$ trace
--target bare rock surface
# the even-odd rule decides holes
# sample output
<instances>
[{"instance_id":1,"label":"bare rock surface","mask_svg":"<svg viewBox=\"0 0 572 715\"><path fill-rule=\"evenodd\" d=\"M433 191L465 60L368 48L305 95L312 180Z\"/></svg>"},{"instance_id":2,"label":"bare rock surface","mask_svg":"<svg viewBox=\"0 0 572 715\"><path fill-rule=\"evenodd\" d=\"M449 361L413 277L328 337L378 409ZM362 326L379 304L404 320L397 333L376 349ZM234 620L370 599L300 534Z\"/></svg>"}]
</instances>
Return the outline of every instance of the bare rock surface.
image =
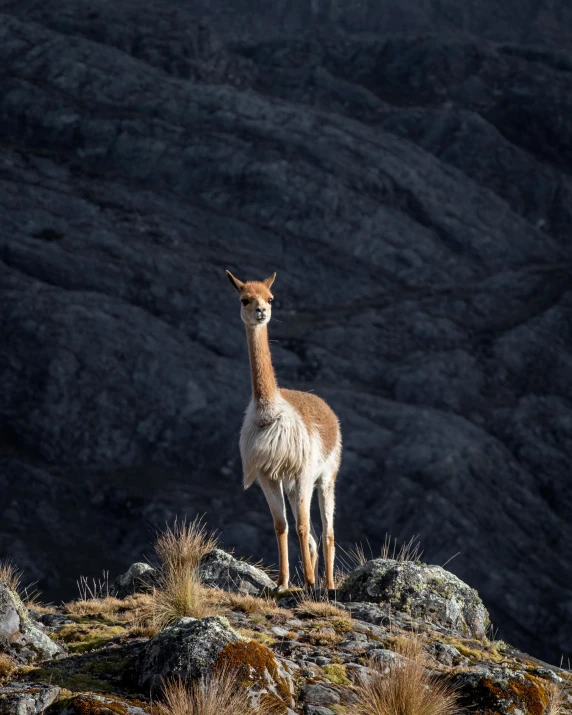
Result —
<instances>
[{"instance_id":1,"label":"bare rock surface","mask_svg":"<svg viewBox=\"0 0 572 715\"><path fill-rule=\"evenodd\" d=\"M394 609L464 635L470 635L475 638L484 638L490 621L488 613L477 592L451 573L440 567L409 561L402 562L390 559L376 559L368 561L354 570L340 586L338 593L341 601L380 602Z\"/></svg>"},{"instance_id":2,"label":"bare rock surface","mask_svg":"<svg viewBox=\"0 0 572 715\"><path fill-rule=\"evenodd\" d=\"M162 630L149 641L141 657L139 668L139 685L150 690L159 691L166 678L179 678L184 681L205 675L227 645L239 641L240 637L231 627L226 619L214 616L199 620L192 618L182 618Z\"/></svg>"},{"instance_id":3,"label":"bare rock surface","mask_svg":"<svg viewBox=\"0 0 572 715\"><path fill-rule=\"evenodd\" d=\"M48 637L29 616L27 609L16 592L12 590L5 584L0 581L0 653L6 653L22 663L31 663L35 661L53 657L62 652L62 648Z\"/></svg>"},{"instance_id":4,"label":"bare rock surface","mask_svg":"<svg viewBox=\"0 0 572 715\"><path fill-rule=\"evenodd\" d=\"M0 715L41 715L57 698L60 692L60 688L52 685L41 683L11 683L0 688Z\"/></svg>"},{"instance_id":5,"label":"bare rock surface","mask_svg":"<svg viewBox=\"0 0 572 715\"><path fill-rule=\"evenodd\" d=\"M124 598L135 593L144 592L149 590L155 582L157 573L155 569L148 564L143 562L136 562L131 565L127 571L116 578L113 584L112 591L112 595L118 598Z\"/></svg>"},{"instance_id":6,"label":"bare rock surface","mask_svg":"<svg viewBox=\"0 0 572 715\"><path fill-rule=\"evenodd\" d=\"M237 682L242 683L248 697L255 703L265 695L270 695L286 705L293 704L294 687L289 668L264 645L244 638L232 628L225 617L211 616L202 619L182 618L162 630L148 642L140 657L137 666L139 687L158 693L166 679L179 678L185 682L216 676L217 669L234 672Z\"/></svg>"},{"instance_id":7,"label":"bare rock surface","mask_svg":"<svg viewBox=\"0 0 572 715\"><path fill-rule=\"evenodd\" d=\"M276 589L276 584L265 572L253 565L235 558L230 554L220 549L215 549L204 556L201 562L199 570L201 581L208 586L215 586L229 591L247 594L259 595L266 589Z\"/></svg>"},{"instance_id":8,"label":"bare rock surface","mask_svg":"<svg viewBox=\"0 0 572 715\"><path fill-rule=\"evenodd\" d=\"M572 494L566 487L572 455L572 369L570 211L572 67L568 4L540 2L477 3L460 10L458 3L347 4L285 0L254 16L250 5L117 1L0 0L0 42L0 327L0 552L8 551L49 600L75 595L77 574L121 573L148 548L150 527L203 513L238 555L276 562L272 521L260 492L242 494L237 438L250 389L244 334L223 268L249 278L277 271L273 356L281 385L314 391L328 399L341 418L345 447L338 487L337 534L341 546L368 539L375 553L386 531L404 541L419 532L427 560L441 564L460 551L450 568L480 592L502 637L553 662L569 657L572 638L572 548ZM436 19L447 5L446 31Z\"/></svg>"}]
</instances>

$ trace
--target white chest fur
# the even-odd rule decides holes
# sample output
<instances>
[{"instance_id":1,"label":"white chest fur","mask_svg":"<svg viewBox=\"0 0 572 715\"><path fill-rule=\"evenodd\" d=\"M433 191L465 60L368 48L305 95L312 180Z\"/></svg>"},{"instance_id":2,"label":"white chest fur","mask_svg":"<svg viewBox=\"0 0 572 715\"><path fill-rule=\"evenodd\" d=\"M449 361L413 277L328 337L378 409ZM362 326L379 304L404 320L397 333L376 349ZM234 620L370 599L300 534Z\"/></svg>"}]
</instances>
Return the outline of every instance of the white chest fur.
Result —
<instances>
[{"instance_id":1,"label":"white chest fur","mask_svg":"<svg viewBox=\"0 0 572 715\"><path fill-rule=\"evenodd\" d=\"M263 409L258 408L253 400L249 405L243 423L240 440L240 448L244 473L244 489L248 488L260 474L272 479L289 481L298 479L302 474L306 474L316 467L321 457L321 441L317 429L308 430L299 413L284 398L279 397L276 403Z\"/></svg>"}]
</instances>

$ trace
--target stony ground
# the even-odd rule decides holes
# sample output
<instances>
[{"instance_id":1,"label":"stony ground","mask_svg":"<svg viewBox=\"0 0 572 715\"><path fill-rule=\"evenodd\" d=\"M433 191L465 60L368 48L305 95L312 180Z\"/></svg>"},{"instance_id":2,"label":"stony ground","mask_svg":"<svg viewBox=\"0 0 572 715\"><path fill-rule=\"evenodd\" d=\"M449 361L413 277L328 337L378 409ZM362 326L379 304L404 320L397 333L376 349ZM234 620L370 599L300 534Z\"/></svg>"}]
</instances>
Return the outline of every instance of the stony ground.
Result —
<instances>
[{"instance_id":1,"label":"stony ground","mask_svg":"<svg viewBox=\"0 0 572 715\"><path fill-rule=\"evenodd\" d=\"M76 602L54 607L30 607L29 615L35 626L61 646L61 652L50 659L22 664L22 652L3 645L17 666L9 673L0 671L0 714L5 715L24 712L28 715L45 711L73 715L139 714L152 711L151 702L158 697L158 682L172 674L191 679L225 659L243 675L246 692L273 693L283 714L342 715L359 699L359 677L366 677L373 660L387 668L387 677L392 677L391 665L402 657L394 653L405 637L420 643L424 666L437 678L447 679L459 689L459 712L474 715L555 715L572 712L572 677L569 672L548 665L480 631L477 606L487 613L476 593L453 576L418 563L404 565L394 561L366 563L371 602L339 601L330 593L306 593L299 589L277 595L261 589L267 575L258 576L252 566L242 567L243 580L233 582L233 592L212 586L219 577L209 565L204 579L211 584L208 600L211 615L200 620L182 619L161 630L141 624L149 593ZM392 587L380 586L379 567L395 575ZM401 610L394 607L396 595L401 599ZM346 600L353 593L346 585ZM3 613L0 608L0 637ZM439 604L448 606L441 614ZM259 596L247 592L259 589Z\"/></svg>"}]
</instances>

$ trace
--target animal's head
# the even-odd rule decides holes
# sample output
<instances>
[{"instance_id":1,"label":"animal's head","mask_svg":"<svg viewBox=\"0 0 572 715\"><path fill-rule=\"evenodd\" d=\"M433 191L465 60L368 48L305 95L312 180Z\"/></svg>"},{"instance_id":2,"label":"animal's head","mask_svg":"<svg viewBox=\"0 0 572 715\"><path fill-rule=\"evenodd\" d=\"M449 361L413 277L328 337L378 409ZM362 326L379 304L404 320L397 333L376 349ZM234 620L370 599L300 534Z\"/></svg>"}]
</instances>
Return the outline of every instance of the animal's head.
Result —
<instances>
[{"instance_id":1,"label":"animal's head","mask_svg":"<svg viewBox=\"0 0 572 715\"><path fill-rule=\"evenodd\" d=\"M241 304L241 317L244 323L249 326L254 326L265 325L270 321L271 315L271 305L273 300L273 296L270 289L276 277L276 272L269 278L263 281L249 281L244 283L235 277L231 272L227 270L226 275L230 282L237 291L239 295Z\"/></svg>"}]
</instances>

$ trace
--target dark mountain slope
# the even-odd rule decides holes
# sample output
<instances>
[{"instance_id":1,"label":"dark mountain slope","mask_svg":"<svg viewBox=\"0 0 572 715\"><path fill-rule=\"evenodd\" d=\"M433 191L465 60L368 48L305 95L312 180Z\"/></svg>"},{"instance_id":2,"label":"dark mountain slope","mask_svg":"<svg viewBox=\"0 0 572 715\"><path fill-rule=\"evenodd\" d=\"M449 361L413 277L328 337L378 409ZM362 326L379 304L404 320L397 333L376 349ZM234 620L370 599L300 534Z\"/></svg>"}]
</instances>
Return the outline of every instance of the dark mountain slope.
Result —
<instances>
[{"instance_id":1,"label":"dark mountain slope","mask_svg":"<svg viewBox=\"0 0 572 715\"><path fill-rule=\"evenodd\" d=\"M570 572L572 505L567 484L572 447L571 260L568 238L570 145L570 70L547 51L540 58L465 37L367 40L320 33L302 42L285 37L272 42L239 42L205 19L199 28L188 13L145 3L145 23L130 5L91 5L91 19L85 5L66 3L65 22L55 6L1 3L0 40L0 289L2 296L0 363L0 426L3 451L0 473L0 549L11 552L51 599L71 592L80 567L118 569L145 550L150 528L183 513L208 512L208 521L245 554L273 560L275 551L271 519L258 490L241 494L237 436L250 389L244 334L223 268L254 277L278 270L274 356L281 383L326 396L341 416L345 442L337 522L341 543L367 538L376 549L387 531L405 540L419 532L428 561L442 563L460 550L449 568L480 591L502 636L555 663L570 645L572 632Z\"/></svg>"}]
</instances>

